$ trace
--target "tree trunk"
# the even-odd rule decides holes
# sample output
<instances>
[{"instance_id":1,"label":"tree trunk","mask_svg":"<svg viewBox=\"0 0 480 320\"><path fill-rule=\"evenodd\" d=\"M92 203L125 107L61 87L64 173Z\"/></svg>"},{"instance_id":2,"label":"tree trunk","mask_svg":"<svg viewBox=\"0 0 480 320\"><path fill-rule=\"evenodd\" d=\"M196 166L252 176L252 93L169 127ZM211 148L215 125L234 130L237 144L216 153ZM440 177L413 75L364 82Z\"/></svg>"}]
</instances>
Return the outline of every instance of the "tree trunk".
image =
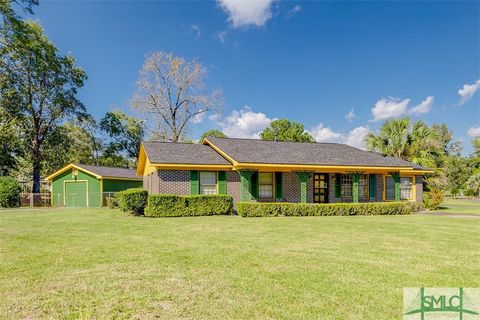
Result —
<instances>
[{"instance_id":1,"label":"tree trunk","mask_svg":"<svg viewBox=\"0 0 480 320\"><path fill-rule=\"evenodd\" d=\"M40 189L41 169L41 156L40 147L38 141L35 141L34 144L32 152L33 168L33 181L32 192L35 193L40 193Z\"/></svg>"}]
</instances>

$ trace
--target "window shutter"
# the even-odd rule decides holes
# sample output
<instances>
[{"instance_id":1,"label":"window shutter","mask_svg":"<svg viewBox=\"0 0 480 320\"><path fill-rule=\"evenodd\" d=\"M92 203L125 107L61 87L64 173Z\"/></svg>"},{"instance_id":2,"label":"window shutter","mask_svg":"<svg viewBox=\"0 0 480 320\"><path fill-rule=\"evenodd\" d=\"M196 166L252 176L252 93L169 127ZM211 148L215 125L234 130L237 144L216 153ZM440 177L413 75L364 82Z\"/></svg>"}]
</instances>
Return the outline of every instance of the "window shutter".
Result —
<instances>
[{"instance_id":1,"label":"window shutter","mask_svg":"<svg viewBox=\"0 0 480 320\"><path fill-rule=\"evenodd\" d=\"M219 171L218 174L218 194L227 194L227 190L226 173L225 171Z\"/></svg>"},{"instance_id":2,"label":"window shutter","mask_svg":"<svg viewBox=\"0 0 480 320\"><path fill-rule=\"evenodd\" d=\"M338 172L335 176L335 197L337 198L341 198L342 194L341 193L341 174L338 174Z\"/></svg>"},{"instance_id":3,"label":"window shutter","mask_svg":"<svg viewBox=\"0 0 480 320\"><path fill-rule=\"evenodd\" d=\"M195 195L199 194L199 172L197 171L190 171L190 193L191 195Z\"/></svg>"},{"instance_id":4,"label":"window shutter","mask_svg":"<svg viewBox=\"0 0 480 320\"><path fill-rule=\"evenodd\" d=\"M282 199L283 197L283 195L282 172L276 172L275 175L275 198L278 199Z\"/></svg>"},{"instance_id":5,"label":"window shutter","mask_svg":"<svg viewBox=\"0 0 480 320\"><path fill-rule=\"evenodd\" d=\"M376 175L372 174L370 175L369 176L369 194L370 198L371 198L375 199L376 195Z\"/></svg>"},{"instance_id":6,"label":"window shutter","mask_svg":"<svg viewBox=\"0 0 480 320\"><path fill-rule=\"evenodd\" d=\"M258 198L258 172L254 172L251 177L251 188L250 192L253 198L256 199Z\"/></svg>"}]
</instances>

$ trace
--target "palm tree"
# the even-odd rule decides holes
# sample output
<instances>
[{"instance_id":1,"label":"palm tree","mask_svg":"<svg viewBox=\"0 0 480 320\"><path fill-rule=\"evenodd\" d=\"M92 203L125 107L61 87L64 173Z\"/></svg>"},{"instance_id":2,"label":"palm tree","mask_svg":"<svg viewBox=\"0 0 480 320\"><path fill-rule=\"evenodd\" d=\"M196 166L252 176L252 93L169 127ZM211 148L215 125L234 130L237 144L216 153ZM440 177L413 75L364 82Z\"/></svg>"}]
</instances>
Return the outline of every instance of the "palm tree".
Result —
<instances>
[{"instance_id":1,"label":"palm tree","mask_svg":"<svg viewBox=\"0 0 480 320\"><path fill-rule=\"evenodd\" d=\"M394 156L435 170L435 174L427 178L430 186L439 189L443 188L446 183L446 178L443 168L439 168L442 156L441 145L435 131L428 127L428 125L422 121L411 122L410 118L404 118L386 121L381 127L378 136L370 132L365 139L365 143L368 150L382 153L387 156Z\"/></svg>"}]
</instances>

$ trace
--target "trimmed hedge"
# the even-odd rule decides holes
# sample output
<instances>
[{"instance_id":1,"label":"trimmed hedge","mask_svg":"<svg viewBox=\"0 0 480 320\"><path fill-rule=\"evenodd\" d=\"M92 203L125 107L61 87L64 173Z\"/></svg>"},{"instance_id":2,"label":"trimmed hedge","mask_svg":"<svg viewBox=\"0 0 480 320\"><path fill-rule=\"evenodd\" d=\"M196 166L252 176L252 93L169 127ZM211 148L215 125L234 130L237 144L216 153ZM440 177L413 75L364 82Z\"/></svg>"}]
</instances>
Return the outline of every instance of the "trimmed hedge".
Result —
<instances>
[{"instance_id":1,"label":"trimmed hedge","mask_svg":"<svg viewBox=\"0 0 480 320\"><path fill-rule=\"evenodd\" d=\"M132 213L136 215L143 215L145 208L147 204L148 192L141 188L133 188L122 191L115 193L116 200L117 198L118 205L122 211L128 212Z\"/></svg>"},{"instance_id":2,"label":"trimmed hedge","mask_svg":"<svg viewBox=\"0 0 480 320\"><path fill-rule=\"evenodd\" d=\"M284 216L341 216L364 215L398 215L411 214L418 211L418 205L414 202L396 202L374 203L359 203L355 204L347 203L323 204L289 203L270 203L248 202L239 202L237 205L238 214L244 217L261 217Z\"/></svg>"},{"instance_id":3,"label":"trimmed hedge","mask_svg":"<svg viewBox=\"0 0 480 320\"><path fill-rule=\"evenodd\" d=\"M0 207L15 207L19 206L20 198L20 186L18 182L14 178L10 177L2 176L4 177L0 177Z\"/></svg>"},{"instance_id":4,"label":"trimmed hedge","mask_svg":"<svg viewBox=\"0 0 480 320\"><path fill-rule=\"evenodd\" d=\"M150 217L168 217L191 216L227 215L233 213L233 197L226 195L193 195L185 196L171 195L158 194L148 196L148 204L145 210L145 216Z\"/></svg>"}]
</instances>

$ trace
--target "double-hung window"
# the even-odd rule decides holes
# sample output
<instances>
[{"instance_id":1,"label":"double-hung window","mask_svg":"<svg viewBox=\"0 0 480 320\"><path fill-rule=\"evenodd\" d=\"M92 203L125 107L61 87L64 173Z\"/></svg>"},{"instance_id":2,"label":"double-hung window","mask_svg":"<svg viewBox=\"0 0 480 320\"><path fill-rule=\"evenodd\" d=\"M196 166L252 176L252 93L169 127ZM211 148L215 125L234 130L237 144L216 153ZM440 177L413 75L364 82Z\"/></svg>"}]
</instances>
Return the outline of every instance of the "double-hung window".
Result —
<instances>
[{"instance_id":1,"label":"double-hung window","mask_svg":"<svg viewBox=\"0 0 480 320\"><path fill-rule=\"evenodd\" d=\"M413 177L400 177L400 200L413 200ZM385 194L386 200L390 200L395 201L395 182L392 176L386 176L385 181Z\"/></svg>"},{"instance_id":2,"label":"double-hung window","mask_svg":"<svg viewBox=\"0 0 480 320\"><path fill-rule=\"evenodd\" d=\"M208 195L211 194L216 194L217 192L217 181L216 172L211 172L208 171L204 172L200 172L200 194Z\"/></svg>"},{"instance_id":3,"label":"double-hung window","mask_svg":"<svg viewBox=\"0 0 480 320\"><path fill-rule=\"evenodd\" d=\"M351 198L353 195L353 176L350 174L342 174L341 177L341 194L343 198ZM368 175L364 174L360 174L359 177L359 184L358 182L359 190L359 198L367 198L368 196Z\"/></svg>"},{"instance_id":4,"label":"double-hung window","mask_svg":"<svg viewBox=\"0 0 480 320\"><path fill-rule=\"evenodd\" d=\"M369 194L368 175L364 174L360 174L362 175L359 175L359 198L368 198Z\"/></svg>"},{"instance_id":5,"label":"double-hung window","mask_svg":"<svg viewBox=\"0 0 480 320\"><path fill-rule=\"evenodd\" d=\"M349 174L342 174L341 177L341 193L342 197L349 198L347 197L352 197L352 185L353 181L352 180L352 176Z\"/></svg>"},{"instance_id":6,"label":"double-hung window","mask_svg":"<svg viewBox=\"0 0 480 320\"><path fill-rule=\"evenodd\" d=\"M258 173L259 183L259 198L273 198L273 173Z\"/></svg>"}]
</instances>

